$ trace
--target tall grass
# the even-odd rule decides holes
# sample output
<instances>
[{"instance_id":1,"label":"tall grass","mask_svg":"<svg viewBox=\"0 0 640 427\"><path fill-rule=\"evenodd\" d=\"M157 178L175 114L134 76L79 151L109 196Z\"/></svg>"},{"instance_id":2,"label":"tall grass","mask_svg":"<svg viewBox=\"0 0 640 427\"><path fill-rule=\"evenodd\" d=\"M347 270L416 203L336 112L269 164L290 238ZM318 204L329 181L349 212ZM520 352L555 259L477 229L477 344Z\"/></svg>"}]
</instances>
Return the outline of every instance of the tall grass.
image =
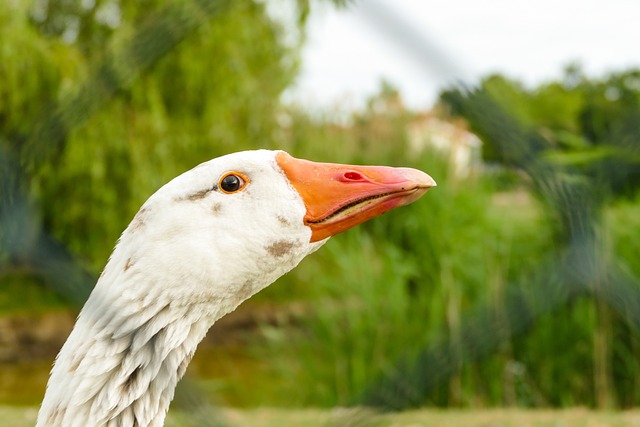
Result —
<instances>
[{"instance_id":1,"label":"tall grass","mask_svg":"<svg viewBox=\"0 0 640 427\"><path fill-rule=\"evenodd\" d=\"M331 405L354 403L375 377L393 370L398 359L413 357L431 341L445 337L453 343L460 339L460 326L466 313L479 303L495 303L495 310L500 312L499 297L507 283L531 272L553 243L537 203L524 192L495 195L493 180L474 177L462 180L447 176L446 161L436 153L426 152L417 158L405 152L405 164L427 170L440 184L418 202L408 207L392 212L361 227L334 238L314 257L294 272L292 280L303 281L306 289L304 298L309 301L310 312L301 325L290 325L284 330L267 329L265 337L283 381L282 396L295 396L297 403ZM485 373L502 377L502 372L513 365L513 351L505 346L494 361L480 365L459 366L459 375L431 397L434 403L473 403L477 401L497 402L503 393L500 383L486 387L476 384Z\"/></svg>"},{"instance_id":2,"label":"tall grass","mask_svg":"<svg viewBox=\"0 0 640 427\"><path fill-rule=\"evenodd\" d=\"M261 356L273 362L276 392L264 398L263 404L336 405L359 403L389 377L413 376L400 381L392 391L417 404L457 406L547 406L598 405L602 386L598 381L596 364L604 362L612 404L635 405L640 397L640 344L637 333L622 318L588 293L572 294L561 269L564 250L557 232L557 214L528 189L526 182L504 174L476 174L462 180L448 170L448 160L430 149L418 155L406 149L403 127L396 125L408 117L387 115L385 120L397 121L381 125L374 116L353 124L349 130L325 126L314 135L312 123L293 130L289 138L294 154L305 156L305 147L313 147L315 159L337 149L339 161L412 166L429 172L439 184L417 203L394 211L330 240L321 250L264 295L305 303L306 313L300 321L264 327L263 340L255 346ZM599 229L604 244L602 266L609 269L609 258L631 274L638 275L638 241L640 209L636 200L608 206ZM595 342L599 336L609 343L600 347ZM603 347L604 355L594 354Z\"/></svg>"}]
</instances>

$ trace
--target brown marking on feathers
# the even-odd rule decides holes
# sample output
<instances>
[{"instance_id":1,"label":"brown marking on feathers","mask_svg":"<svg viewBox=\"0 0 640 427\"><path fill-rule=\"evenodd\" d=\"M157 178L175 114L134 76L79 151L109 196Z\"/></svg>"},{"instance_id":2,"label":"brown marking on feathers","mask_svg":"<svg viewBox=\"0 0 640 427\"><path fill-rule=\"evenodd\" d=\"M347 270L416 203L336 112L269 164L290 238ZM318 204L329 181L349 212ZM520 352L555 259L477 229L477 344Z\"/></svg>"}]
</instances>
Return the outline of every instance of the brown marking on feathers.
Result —
<instances>
[{"instance_id":1,"label":"brown marking on feathers","mask_svg":"<svg viewBox=\"0 0 640 427\"><path fill-rule=\"evenodd\" d=\"M212 207L212 211L214 214L218 214L221 212L222 208L222 204L220 203L215 203Z\"/></svg>"},{"instance_id":2,"label":"brown marking on feathers","mask_svg":"<svg viewBox=\"0 0 640 427\"><path fill-rule=\"evenodd\" d=\"M141 370L141 366L138 366L128 377L122 386L123 392L123 393L127 394L134 385L137 380L139 374Z\"/></svg>"},{"instance_id":3,"label":"brown marking on feathers","mask_svg":"<svg viewBox=\"0 0 640 427\"><path fill-rule=\"evenodd\" d=\"M266 247L266 249L271 255L275 257L280 258L290 253L292 249L296 246L296 242L292 241L284 240L279 240Z\"/></svg>"},{"instance_id":4,"label":"brown marking on feathers","mask_svg":"<svg viewBox=\"0 0 640 427\"><path fill-rule=\"evenodd\" d=\"M135 262L130 256L126 261L124 268L124 270L125 272L129 270L135 263Z\"/></svg>"},{"instance_id":5,"label":"brown marking on feathers","mask_svg":"<svg viewBox=\"0 0 640 427\"><path fill-rule=\"evenodd\" d=\"M290 225L290 223L285 217L278 215L277 218L280 223L284 225Z\"/></svg>"},{"instance_id":6,"label":"brown marking on feathers","mask_svg":"<svg viewBox=\"0 0 640 427\"><path fill-rule=\"evenodd\" d=\"M191 201L197 201L202 199L206 197L210 191L210 189L205 189L207 190L202 190L188 195L184 197L178 198L175 200L180 201L184 200Z\"/></svg>"},{"instance_id":7,"label":"brown marking on feathers","mask_svg":"<svg viewBox=\"0 0 640 427\"><path fill-rule=\"evenodd\" d=\"M146 219L146 215L147 209L146 207L142 207L137 213L132 221L130 226L132 230L136 230L140 228L145 225Z\"/></svg>"},{"instance_id":8,"label":"brown marking on feathers","mask_svg":"<svg viewBox=\"0 0 640 427\"><path fill-rule=\"evenodd\" d=\"M248 280L243 283L243 284L236 292L236 296L239 303L245 300L254 294L254 286L252 280Z\"/></svg>"}]
</instances>

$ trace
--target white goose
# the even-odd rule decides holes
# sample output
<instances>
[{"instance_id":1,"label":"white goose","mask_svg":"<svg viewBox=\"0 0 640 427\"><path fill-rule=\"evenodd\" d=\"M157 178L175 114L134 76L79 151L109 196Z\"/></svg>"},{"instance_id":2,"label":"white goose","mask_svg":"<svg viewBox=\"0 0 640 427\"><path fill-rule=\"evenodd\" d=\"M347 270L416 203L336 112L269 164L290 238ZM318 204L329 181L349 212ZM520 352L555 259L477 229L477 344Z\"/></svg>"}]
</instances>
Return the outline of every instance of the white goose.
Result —
<instances>
[{"instance_id":1,"label":"white goose","mask_svg":"<svg viewBox=\"0 0 640 427\"><path fill-rule=\"evenodd\" d=\"M293 268L307 255L318 249L331 236L396 207L415 201L436 183L431 177L415 169L316 163L294 158L282 151L259 150L236 153L206 162L172 180L150 197L121 236L117 245L53 367L37 422L38 427L67 426L162 426L177 383L183 375L199 343L216 320L235 309L239 304Z\"/></svg>"}]
</instances>

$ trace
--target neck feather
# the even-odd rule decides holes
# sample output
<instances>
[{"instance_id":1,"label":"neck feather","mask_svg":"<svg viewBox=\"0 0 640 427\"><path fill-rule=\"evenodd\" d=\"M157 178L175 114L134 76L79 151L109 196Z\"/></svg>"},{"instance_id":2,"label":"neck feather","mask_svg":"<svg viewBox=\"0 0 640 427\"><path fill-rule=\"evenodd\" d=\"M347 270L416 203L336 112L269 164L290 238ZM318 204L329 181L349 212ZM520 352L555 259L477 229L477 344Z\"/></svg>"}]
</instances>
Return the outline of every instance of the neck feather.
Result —
<instances>
[{"instance_id":1,"label":"neck feather","mask_svg":"<svg viewBox=\"0 0 640 427\"><path fill-rule=\"evenodd\" d=\"M80 315L72 333L59 354L51 375L38 420L37 426L161 426L173 396L176 384L184 374L197 346L215 320L225 313L215 313L210 304L181 305L173 301L153 300L147 304L138 300L127 313L118 303L100 297L100 293L95 290Z\"/></svg>"},{"instance_id":2,"label":"neck feather","mask_svg":"<svg viewBox=\"0 0 640 427\"><path fill-rule=\"evenodd\" d=\"M255 244L230 250L228 242L205 233L185 236L176 232L150 232L145 223L150 207L142 208L121 238L79 317L74 329L59 354L51 374L38 419L37 427L132 426L161 426L173 396L176 384L184 374L198 344L216 320L235 309L240 303L268 285L298 264L302 258L320 247L325 241L308 244L310 230L285 221L291 228L278 233L291 238L267 240L265 245ZM207 247L209 241L216 241L219 246Z\"/></svg>"}]
</instances>

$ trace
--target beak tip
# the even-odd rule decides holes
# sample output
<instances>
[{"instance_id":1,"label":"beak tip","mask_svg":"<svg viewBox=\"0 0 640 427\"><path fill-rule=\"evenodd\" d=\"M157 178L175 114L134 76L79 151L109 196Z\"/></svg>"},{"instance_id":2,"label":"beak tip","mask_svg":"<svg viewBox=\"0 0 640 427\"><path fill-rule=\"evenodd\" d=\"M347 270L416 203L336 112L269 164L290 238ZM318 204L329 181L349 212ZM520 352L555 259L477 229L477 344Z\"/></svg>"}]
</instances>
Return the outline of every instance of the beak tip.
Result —
<instances>
[{"instance_id":1,"label":"beak tip","mask_svg":"<svg viewBox=\"0 0 640 427\"><path fill-rule=\"evenodd\" d=\"M412 180L416 183L418 187L429 188L436 187L437 185L436 181L429 175L419 170L415 169L411 169L411 175Z\"/></svg>"}]
</instances>

